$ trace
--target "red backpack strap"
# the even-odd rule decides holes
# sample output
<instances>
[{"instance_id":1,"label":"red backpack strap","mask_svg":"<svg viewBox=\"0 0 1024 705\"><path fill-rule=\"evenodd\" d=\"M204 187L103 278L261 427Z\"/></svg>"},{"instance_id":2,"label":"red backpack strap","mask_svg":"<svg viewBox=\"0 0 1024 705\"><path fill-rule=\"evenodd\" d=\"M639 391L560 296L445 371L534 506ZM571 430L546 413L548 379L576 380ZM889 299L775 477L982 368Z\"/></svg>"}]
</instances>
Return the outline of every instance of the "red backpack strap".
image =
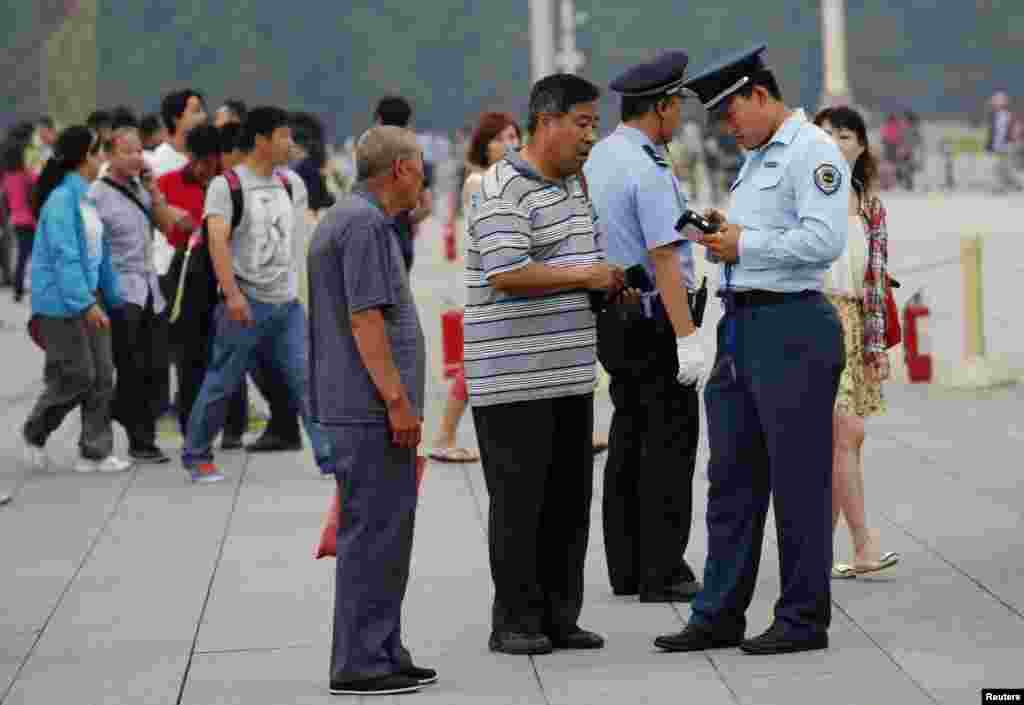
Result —
<instances>
[{"instance_id":1,"label":"red backpack strap","mask_svg":"<svg viewBox=\"0 0 1024 705\"><path fill-rule=\"evenodd\" d=\"M242 219L244 211L244 202L243 191L240 179L234 169L228 169L223 174L228 184L232 203L232 209L231 230L234 231L239 225Z\"/></svg>"},{"instance_id":2,"label":"red backpack strap","mask_svg":"<svg viewBox=\"0 0 1024 705\"><path fill-rule=\"evenodd\" d=\"M292 183L286 172L281 171L276 172L279 179L284 187L286 191L290 201L294 202Z\"/></svg>"}]
</instances>

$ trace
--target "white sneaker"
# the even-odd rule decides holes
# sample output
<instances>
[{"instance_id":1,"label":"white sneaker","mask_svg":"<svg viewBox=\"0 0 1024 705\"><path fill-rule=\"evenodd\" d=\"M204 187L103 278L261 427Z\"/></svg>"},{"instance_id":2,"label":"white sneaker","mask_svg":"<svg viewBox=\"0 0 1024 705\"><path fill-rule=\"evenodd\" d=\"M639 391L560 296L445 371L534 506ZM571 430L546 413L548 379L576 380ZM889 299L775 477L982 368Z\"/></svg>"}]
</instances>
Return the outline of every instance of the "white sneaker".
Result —
<instances>
[{"instance_id":1,"label":"white sneaker","mask_svg":"<svg viewBox=\"0 0 1024 705\"><path fill-rule=\"evenodd\" d=\"M118 458L114 455L110 455L102 460L95 461L84 458L79 458L74 467L75 471L81 473L99 472L104 473L113 473L127 471L132 467L132 463Z\"/></svg>"},{"instance_id":2,"label":"white sneaker","mask_svg":"<svg viewBox=\"0 0 1024 705\"><path fill-rule=\"evenodd\" d=\"M49 461L45 448L37 446L25 440L24 443L24 455L26 464L33 470L38 471L44 471L48 469Z\"/></svg>"}]
</instances>

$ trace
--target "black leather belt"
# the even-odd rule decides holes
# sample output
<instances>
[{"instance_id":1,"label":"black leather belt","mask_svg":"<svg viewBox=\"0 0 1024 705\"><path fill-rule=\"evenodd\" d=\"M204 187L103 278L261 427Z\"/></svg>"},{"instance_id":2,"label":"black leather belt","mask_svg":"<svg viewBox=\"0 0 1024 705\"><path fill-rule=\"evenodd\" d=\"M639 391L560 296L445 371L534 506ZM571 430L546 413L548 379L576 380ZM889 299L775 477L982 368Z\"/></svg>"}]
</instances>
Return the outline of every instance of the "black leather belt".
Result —
<instances>
[{"instance_id":1,"label":"black leather belt","mask_svg":"<svg viewBox=\"0 0 1024 705\"><path fill-rule=\"evenodd\" d=\"M728 294L719 290L719 296L731 296L734 304L737 308L758 306L775 305L812 297L820 293L811 289L798 292L778 292L763 290L746 290L744 291L735 291Z\"/></svg>"}]
</instances>

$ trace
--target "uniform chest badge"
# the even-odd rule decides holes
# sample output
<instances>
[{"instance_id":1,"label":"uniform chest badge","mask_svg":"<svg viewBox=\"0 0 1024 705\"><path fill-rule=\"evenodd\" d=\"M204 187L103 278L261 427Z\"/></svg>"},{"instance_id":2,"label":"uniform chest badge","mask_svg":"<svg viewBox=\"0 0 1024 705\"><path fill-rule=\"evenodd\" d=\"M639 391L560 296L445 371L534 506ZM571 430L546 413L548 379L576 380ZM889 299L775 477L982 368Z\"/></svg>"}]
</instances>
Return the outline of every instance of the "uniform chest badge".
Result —
<instances>
[{"instance_id":1,"label":"uniform chest badge","mask_svg":"<svg viewBox=\"0 0 1024 705\"><path fill-rule=\"evenodd\" d=\"M814 183L821 192L827 195L832 195L838 191L842 183L842 174L834 165L826 163L821 165L814 171Z\"/></svg>"}]
</instances>

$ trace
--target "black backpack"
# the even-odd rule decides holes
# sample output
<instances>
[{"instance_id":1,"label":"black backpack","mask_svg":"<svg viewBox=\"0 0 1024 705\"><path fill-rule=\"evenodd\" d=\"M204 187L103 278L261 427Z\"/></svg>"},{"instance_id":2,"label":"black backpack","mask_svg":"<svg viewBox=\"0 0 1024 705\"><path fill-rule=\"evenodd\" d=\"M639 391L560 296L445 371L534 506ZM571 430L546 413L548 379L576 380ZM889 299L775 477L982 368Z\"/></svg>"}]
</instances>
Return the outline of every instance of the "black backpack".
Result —
<instances>
[{"instance_id":1,"label":"black backpack","mask_svg":"<svg viewBox=\"0 0 1024 705\"><path fill-rule=\"evenodd\" d=\"M170 306L169 321L173 326L179 320L184 310L199 313L211 310L219 298L219 287L209 250L207 222L204 218L201 233L192 236L186 244L177 247L168 272L160 279L161 289ZM232 168L222 174L228 183L232 205L231 232L240 225L244 212L244 192L238 175ZM292 184L287 175L281 172L275 172L288 194L289 201L294 201ZM190 294L188 301L184 300L186 291Z\"/></svg>"}]
</instances>

